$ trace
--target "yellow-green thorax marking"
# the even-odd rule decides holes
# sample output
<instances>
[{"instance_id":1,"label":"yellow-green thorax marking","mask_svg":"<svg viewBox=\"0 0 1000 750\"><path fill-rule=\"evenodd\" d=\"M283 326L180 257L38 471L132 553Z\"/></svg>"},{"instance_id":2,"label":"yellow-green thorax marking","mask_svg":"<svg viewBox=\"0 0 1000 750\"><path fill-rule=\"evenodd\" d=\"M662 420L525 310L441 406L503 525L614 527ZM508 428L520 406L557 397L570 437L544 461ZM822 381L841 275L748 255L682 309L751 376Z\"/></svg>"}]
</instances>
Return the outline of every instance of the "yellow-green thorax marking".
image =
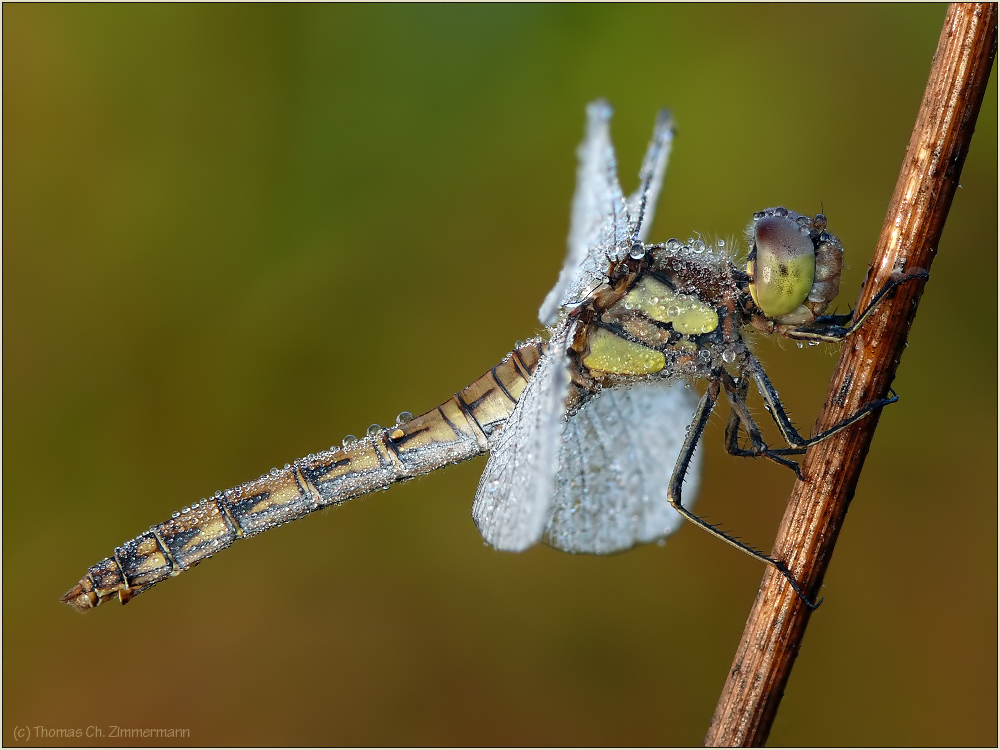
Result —
<instances>
[{"instance_id":1,"label":"yellow-green thorax marking","mask_svg":"<svg viewBox=\"0 0 1000 750\"><path fill-rule=\"evenodd\" d=\"M583 393L655 377L704 377L708 367L721 363L722 346L739 339L734 320L737 301L741 293L731 260L723 245L713 251L702 243L695 247L672 240L668 244L647 246L642 257L634 257L612 264L607 283L593 291L576 312L579 322L573 345L578 364L574 371L574 381Z\"/></svg>"},{"instance_id":2,"label":"yellow-green thorax marking","mask_svg":"<svg viewBox=\"0 0 1000 750\"><path fill-rule=\"evenodd\" d=\"M692 294L678 294L666 284L651 276L643 276L624 297L625 305L641 311L654 320L672 325L673 330L681 334L690 335L708 333L716 329L719 324L718 314L708 305Z\"/></svg>"}]
</instances>

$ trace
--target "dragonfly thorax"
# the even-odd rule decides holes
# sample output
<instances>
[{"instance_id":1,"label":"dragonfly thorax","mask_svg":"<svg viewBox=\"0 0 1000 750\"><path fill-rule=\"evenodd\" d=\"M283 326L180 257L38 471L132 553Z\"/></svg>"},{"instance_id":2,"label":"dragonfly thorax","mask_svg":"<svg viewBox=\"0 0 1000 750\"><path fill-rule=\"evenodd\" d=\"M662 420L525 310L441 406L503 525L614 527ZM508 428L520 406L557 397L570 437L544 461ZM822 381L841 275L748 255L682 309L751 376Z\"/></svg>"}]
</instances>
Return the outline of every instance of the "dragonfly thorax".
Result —
<instances>
[{"instance_id":1,"label":"dragonfly thorax","mask_svg":"<svg viewBox=\"0 0 1000 750\"><path fill-rule=\"evenodd\" d=\"M741 305L740 277L724 242L712 249L698 239L685 244L672 240L664 244L646 246L646 255L613 262L608 274L609 282L596 289L576 310L577 324L572 346L574 383L585 392L594 393L605 387L617 387L651 379L700 379L734 359L730 350L741 345L739 330L746 322Z\"/></svg>"},{"instance_id":2,"label":"dragonfly thorax","mask_svg":"<svg viewBox=\"0 0 1000 750\"><path fill-rule=\"evenodd\" d=\"M707 245L701 239L644 246L644 255L633 251L622 259L611 260L606 282L591 291L572 311L577 326L572 339L573 381L583 394L651 379L704 379L736 362L746 350L740 331L749 324L767 333L782 332L815 322L838 293L843 249L838 239L826 231L826 218L821 214L811 218L780 207L755 213L747 233L750 250L745 274L735 266L733 250L720 240L717 246Z\"/></svg>"}]
</instances>

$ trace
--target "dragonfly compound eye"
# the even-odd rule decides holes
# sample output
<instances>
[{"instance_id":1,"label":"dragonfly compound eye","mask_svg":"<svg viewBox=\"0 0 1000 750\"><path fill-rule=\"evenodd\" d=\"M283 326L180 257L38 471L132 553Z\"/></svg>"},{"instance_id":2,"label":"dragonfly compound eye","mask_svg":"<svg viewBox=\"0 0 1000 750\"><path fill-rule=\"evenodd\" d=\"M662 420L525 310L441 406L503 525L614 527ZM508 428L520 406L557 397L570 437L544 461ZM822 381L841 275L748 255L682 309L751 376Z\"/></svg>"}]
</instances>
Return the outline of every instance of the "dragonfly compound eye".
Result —
<instances>
[{"instance_id":1,"label":"dragonfly compound eye","mask_svg":"<svg viewBox=\"0 0 1000 750\"><path fill-rule=\"evenodd\" d=\"M790 218L773 215L759 220L754 227L753 248L746 268L750 279L750 291L754 301L767 317L772 318L783 316L794 311L805 302L813 285L815 273L815 247L807 229L801 227Z\"/></svg>"}]
</instances>

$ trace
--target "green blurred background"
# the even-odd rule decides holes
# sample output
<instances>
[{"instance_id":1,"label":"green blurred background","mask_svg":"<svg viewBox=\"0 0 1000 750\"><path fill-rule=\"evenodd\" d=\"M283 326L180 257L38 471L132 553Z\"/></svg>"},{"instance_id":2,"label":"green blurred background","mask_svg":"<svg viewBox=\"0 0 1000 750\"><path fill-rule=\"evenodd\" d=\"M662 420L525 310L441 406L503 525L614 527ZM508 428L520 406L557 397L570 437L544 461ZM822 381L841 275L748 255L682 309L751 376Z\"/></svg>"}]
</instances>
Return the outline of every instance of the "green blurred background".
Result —
<instances>
[{"instance_id":1,"label":"green blurred background","mask_svg":"<svg viewBox=\"0 0 1000 750\"><path fill-rule=\"evenodd\" d=\"M671 105L680 127L652 238L740 234L752 211L775 204L826 214L848 251L840 309L854 303L910 133L943 19L945 6L3 6L4 744L13 744L15 727L175 727L191 729L189 744L689 745L702 739L763 571L758 564L689 527L668 541L609 558L573 557L542 546L517 556L485 548L469 516L482 458L255 538L132 602L79 616L57 601L91 564L179 507L406 411L424 412L478 376L538 327L535 314L563 259L585 103L603 95L617 107L613 130L626 190L631 191L657 108ZM885 412L811 627L771 736L772 744L991 745L997 742L997 476L996 395L997 97L992 82L963 177L896 383L902 400ZM725 455L720 412L707 434L701 512L769 549L793 478L786 470ZM761 341L757 349L800 427L810 429L838 354L835 346L807 349Z\"/></svg>"}]
</instances>

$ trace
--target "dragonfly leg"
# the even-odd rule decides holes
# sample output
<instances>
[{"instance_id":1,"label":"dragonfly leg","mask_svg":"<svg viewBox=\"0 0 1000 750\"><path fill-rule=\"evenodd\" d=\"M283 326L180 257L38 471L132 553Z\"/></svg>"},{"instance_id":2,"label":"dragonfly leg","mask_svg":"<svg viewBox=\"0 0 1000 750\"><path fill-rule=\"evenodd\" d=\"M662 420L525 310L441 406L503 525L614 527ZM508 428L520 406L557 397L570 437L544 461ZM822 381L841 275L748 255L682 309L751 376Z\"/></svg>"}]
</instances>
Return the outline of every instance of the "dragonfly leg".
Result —
<instances>
[{"instance_id":1,"label":"dragonfly leg","mask_svg":"<svg viewBox=\"0 0 1000 750\"><path fill-rule=\"evenodd\" d=\"M921 268L906 275L893 276L875 296L865 309L857 316L836 315L822 316L810 325L785 329L781 331L783 335L796 340L802 340L833 343L841 341L855 332L888 294L898 286L912 280L929 278L929 273Z\"/></svg>"},{"instance_id":2,"label":"dragonfly leg","mask_svg":"<svg viewBox=\"0 0 1000 750\"><path fill-rule=\"evenodd\" d=\"M786 579L795 593L809 609L815 610L821 602L812 600L807 597L784 563L742 542L701 518L682 505L681 496L682 484L692 457L699 442L722 389L722 377L716 377L710 380L708 389L700 401L677 459L668 487L668 503L687 520L714 536L759 561L772 566Z\"/></svg>"},{"instance_id":3,"label":"dragonfly leg","mask_svg":"<svg viewBox=\"0 0 1000 750\"><path fill-rule=\"evenodd\" d=\"M744 365L750 372L768 408L772 418L791 449L775 449L771 451L777 455L795 454L812 445L820 442L883 407L898 401L898 396L890 388L890 397L873 401L861 408L858 412L816 435L804 439L792 424L784 409L777 392L767 376L760 362L748 351L744 356Z\"/></svg>"},{"instance_id":4,"label":"dragonfly leg","mask_svg":"<svg viewBox=\"0 0 1000 750\"><path fill-rule=\"evenodd\" d=\"M725 434L727 451L730 455L744 457L763 457L792 470L799 480L803 479L797 462L781 457L790 453L802 453L805 449L796 449L773 451L764 441L761 433L747 407L745 400L749 382L747 378L736 381L725 371L722 375L722 381L730 406L730 412ZM752 444L750 449L741 448L739 440L739 428L742 423Z\"/></svg>"}]
</instances>

